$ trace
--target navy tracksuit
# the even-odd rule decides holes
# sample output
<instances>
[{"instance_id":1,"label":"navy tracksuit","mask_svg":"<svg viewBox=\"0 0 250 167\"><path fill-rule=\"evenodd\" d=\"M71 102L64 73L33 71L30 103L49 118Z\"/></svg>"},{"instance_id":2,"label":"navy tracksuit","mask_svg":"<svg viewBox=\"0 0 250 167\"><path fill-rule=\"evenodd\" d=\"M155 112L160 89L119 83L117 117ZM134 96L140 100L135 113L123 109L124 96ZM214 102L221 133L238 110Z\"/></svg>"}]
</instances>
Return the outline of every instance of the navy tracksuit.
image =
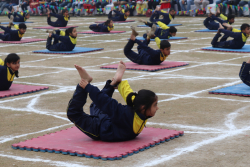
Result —
<instances>
[{"instance_id":1,"label":"navy tracksuit","mask_svg":"<svg viewBox=\"0 0 250 167\"><path fill-rule=\"evenodd\" d=\"M217 33L213 39L211 43L213 47L218 48L224 48L237 49L241 49L245 44L248 37L249 36L244 33L240 32L233 32L223 29L219 29L219 31L225 34L221 39L219 43L218 40L220 36L221 38L221 34ZM235 39L227 41L226 41L229 36Z\"/></svg>"},{"instance_id":2,"label":"navy tracksuit","mask_svg":"<svg viewBox=\"0 0 250 167\"><path fill-rule=\"evenodd\" d=\"M1 66L0 64L0 91L4 90L8 90L11 86L15 75L11 68L10 68L6 66ZM11 74L10 78L10 80L9 82L7 75L8 77L8 72L10 76Z\"/></svg>"},{"instance_id":3,"label":"navy tracksuit","mask_svg":"<svg viewBox=\"0 0 250 167\"><path fill-rule=\"evenodd\" d=\"M0 28L4 30L4 34L0 34L0 39L2 39L4 41L20 41L22 39L23 35L24 34L20 34L19 30L11 30L11 27L6 27L0 26Z\"/></svg>"},{"instance_id":4,"label":"navy tracksuit","mask_svg":"<svg viewBox=\"0 0 250 167\"><path fill-rule=\"evenodd\" d=\"M158 20L159 21L167 25L169 24L174 17L173 15L172 17L172 15L168 13L164 13L160 11L156 11L151 15L150 20L151 22L157 24ZM160 14L161 15L163 15L163 19L159 19Z\"/></svg>"},{"instance_id":5,"label":"navy tracksuit","mask_svg":"<svg viewBox=\"0 0 250 167\"><path fill-rule=\"evenodd\" d=\"M229 23L230 25L230 23L224 20L222 20L217 17L213 15L211 16L213 17L207 17L204 21L203 23L205 27L209 29L210 30L218 30L219 27L219 23L221 23L221 24L225 23ZM219 22L218 24L217 22L216 24L215 20ZM226 28L224 25L223 27L226 29Z\"/></svg>"},{"instance_id":6,"label":"navy tracksuit","mask_svg":"<svg viewBox=\"0 0 250 167\"><path fill-rule=\"evenodd\" d=\"M126 13L122 13L118 11L114 10L112 10L116 13L115 17L112 17L112 11L109 12L108 17L110 19L114 21L126 21L127 17L125 14Z\"/></svg>"},{"instance_id":7,"label":"navy tracksuit","mask_svg":"<svg viewBox=\"0 0 250 167\"><path fill-rule=\"evenodd\" d=\"M50 15L55 17L59 19L56 20L56 22L52 22L51 19L51 17L47 17L48 26L49 25L55 27L66 27L69 19L70 19L70 17L66 17L63 15L56 14L54 13L50 13Z\"/></svg>"},{"instance_id":8,"label":"navy tracksuit","mask_svg":"<svg viewBox=\"0 0 250 167\"><path fill-rule=\"evenodd\" d=\"M90 29L95 32L110 32L113 28L115 26L111 27L110 27L106 25L104 23L102 24L93 24L89 26L89 30Z\"/></svg>"},{"instance_id":9,"label":"navy tracksuit","mask_svg":"<svg viewBox=\"0 0 250 167\"><path fill-rule=\"evenodd\" d=\"M165 55L160 51L162 50L155 50L147 46L150 42L150 39L149 41L146 39L142 42L136 39L137 40L133 41L130 39L127 44L124 48L124 53L127 58L133 62L142 65L158 65L164 61L166 59L167 55ZM134 43L138 43L138 48L137 46L138 53L135 53L132 49L134 45Z\"/></svg>"},{"instance_id":10,"label":"navy tracksuit","mask_svg":"<svg viewBox=\"0 0 250 167\"><path fill-rule=\"evenodd\" d=\"M14 17L13 22L25 22L26 20L26 19L23 15L19 14L16 12L15 11L13 15ZM9 13L8 16L9 19L10 17L12 14L13 13Z\"/></svg>"},{"instance_id":11,"label":"navy tracksuit","mask_svg":"<svg viewBox=\"0 0 250 167\"><path fill-rule=\"evenodd\" d=\"M172 37L169 32L169 29L165 29L165 30L161 28L157 28L155 32L155 37L153 38L158 37L161 39L170 39L168 38ZM145 34L147 33L143 34L143 38L147 38L147 34Z\"/></svg>"},{"instance_id":12,"label":"navy tracksuit","mask_svg":"<svg viewBox=\"0 0 250 167\"><path fill-rule=\"evenodd\" d=\"M47 38L46 48L51 51L72 51L75 47L76 43L72 43L72 40L76 40L77 39L70 36L60 36L59 33L60 35L60 30L56 30L57 34L52 34L52 36ZM52 40L53 37L54 39L53 45L51 44ZM61 41L60 43L58 42Z\"/></svg>"},{"instance_id":13,"label":"navy tracksuit","mask_svg":"<svg viewBox=\"0 0 250 167\"><path fill-rule=\"evenodd\" d=\"M250 64L249 64L245 62L244 61L240 70L239 75L240 78L243 82L244 83L249 86L250 86L250 73L249 75L250 68Z\"/></svg>"},{"instance_id":14,"label":"navy tracksuit","mask_svg":"<svg viewBox=\"0 0 250 167\"><path fill-rule=\"evenodd\" d=\"M134 133L133 128L134 112L132 108L126 105L123 105L119 103L114 99L112 97L114 91L114 87L110 84L112 80L108 80L105 86L101 91L96 87L92 85L88 84L84 89L78 85L77 86L73 96L69 103L67 110L67 115L70 121L74 123L78 129L93 139L98 140L113 142L114 141L124 141L133 139L140 134L138 133ZM86 114L83 110L83 106L85 105L87 98L88 92L90 97L93 102L90 106L90 115ZM145 116L139 113L137 113L141 120L146 120Z\"/></svg>"}]
</instances>

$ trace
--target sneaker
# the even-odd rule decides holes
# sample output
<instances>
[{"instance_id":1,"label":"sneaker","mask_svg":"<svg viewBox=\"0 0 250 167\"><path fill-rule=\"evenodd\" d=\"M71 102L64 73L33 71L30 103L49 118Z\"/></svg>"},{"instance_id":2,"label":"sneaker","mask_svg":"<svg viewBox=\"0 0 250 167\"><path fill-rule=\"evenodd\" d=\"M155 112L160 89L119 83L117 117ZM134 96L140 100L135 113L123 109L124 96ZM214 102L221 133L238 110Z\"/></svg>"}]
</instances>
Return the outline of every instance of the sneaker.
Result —
<instances>
[{"instance_id":1,"label":"sneaker","mask_svg":"<svg viewBox=\"0 0 250 167\"><path fill-rule=\"evenodd\" d=\"M132 33L134 36L138 36L139 35L136 31L134 26L131 26L132 32Z\"/></svg>"},{"instance_id":2,"label":"sneaker","mask_svg":"<svg viewBox=\"0 0 250 167\"><path fill-rule=\"evenodd\" d=\"M10 17L10 22L13 22L14 16L12 14Z\"/></svg>"}]
</instances>

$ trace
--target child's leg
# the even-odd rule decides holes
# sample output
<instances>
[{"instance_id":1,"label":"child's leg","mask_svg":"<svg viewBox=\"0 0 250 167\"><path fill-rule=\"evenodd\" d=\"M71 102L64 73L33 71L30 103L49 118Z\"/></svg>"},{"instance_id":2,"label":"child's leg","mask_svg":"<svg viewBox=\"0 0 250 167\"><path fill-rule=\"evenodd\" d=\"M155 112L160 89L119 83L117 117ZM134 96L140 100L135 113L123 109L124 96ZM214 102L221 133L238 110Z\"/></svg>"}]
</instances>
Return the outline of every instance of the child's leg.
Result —
<instances>
[{"instance_id":1,"label":"child's leg","mask_svg":"<svg viewBox=\"0 0 250 167\"><path fill-rule=\"evenodd\" d=\"M211 43L213 47L217 47L218 43L219 43L218 40L221 36L221 34L217 33L213 39Z\"/></svg>"},{"instance_id":2,"label":"child's leg","mask_svg":"<svg viewBox=\"0 0 250 167\"><path fill-rule=\"evenodd\" d=\"M59 41L58 39L54 39L53 45L57 44ZM55 31L57 35L60 35L60 30L57 30Z\"/></svg>"},{"instance_id":3,"label":"child's leg","mask_svg":"<svg viewBox=\"0 0 250 167\"><path fill-rule=\"evenodd\" d=\"M10 35L8 34L0 34L0 39L3 41L9 41L9 39Z\"/></svg>"},{"instance_id":4,"label":"child's leg","mask_svg":"<svg viewBox=\"0 0 250 167\"><path fill-rule=\"evenodd\" d=\"M52 37L48 37L47 39L46 48L51 51L60 51L60 48L59 43L55 43L57 44L54 43L53 45L51 45L52 41Z\"/></svg>"},{"instance_id":5,"label":"child's leg","mask_svg":"<svg viewBox=\"0 0 250 167\"><path fill-rule=\"evenodd\" d=\"M56 27L58 25L56 23L51 21L51 17L47 17L47 21L48 25Z\"/></svg>"},{"instance_id":6,"label":"child's leg","mask_svg":"<svg viewBox=\"0 0 250 167\"><path fill-rule=\"evenodd\" d=\"M89 26L89 30L90 29L95 32L100 32L100 30L98 24L93 24Z\"/></svg>"},{"instance_id":7,"label":"child's leg","mask_svg":"<svg viewBox=\"0 0 250 167\"><path fill-rule=\"evenodd\" d=\"M85 113L84 114L83 107L85 105L87 97L87 93L83 88L78 85L77 86L73 96L69 102L69 104L67 110L67 116L69 120L75 124L77 128L87 135L93 139L97 140L100 139L99 132L101 121L102 120L98 118L100 117L93 117Z\"/></svg>"},{"instance_id":8,"label":"child's leg","mask_svg":"<svg viewBox=\"0 0 250 167\"><path fill-rule=\"evenodd\" d=\"M153 25L153 23L147 22L144 24L150 27L154 26Z\"/></svg>"},{"instance_id":9,"label":"child's leg","mask_svg":"<svg viewBox=\"0 0 250 167\"><path fill-rule=\"evenodd\" d=\"M12 15L11 11L8 15L9 20L11 15Z\"/></svg>"},{"instance_id":10,"label":"child's leg","mask_svg":"<svg viewBox=\"0 0 250 167\"><path fill-rule=\"evenodd\" d=\"M229 37L228 35L224 35L220 40L220 42L226 41Z\"/></svg>"},{"instance_id":11,"label":"child's leg","mask_svg":"<svg viewBox=\"0 0 250 167\"><path fill-rule=\"evenodd\" d=\"M124 48L124 53L126 57L130 60L135 63L140 64L142 63L141 56L133 51L132 50L133 47L135 42L130 39L127 44Z\"/></svg>"},{"instance_id":12,"label":"child's leg","mask_svg":"<svg viewBox=\"0 0 250 167\"><path fill-rule=\"evenodd\" d=\"M250 65L248 60L248 63L244 62L243 62L239 75L240 78L243 82L244 83L249 86L250 86L250 74L249 73L250 69Z\"/></svg>"},{"instance_id":13,"label":"child's leg","mask_svg":"<svg viewBox=\"0 0 250 167\"><path fill-rule=\"evenodd\" d=\"M112 19L112 11L110 11L108 15L108 19Z\"/></svg>"},{"instance_id":14,"label":"child's leg","mask_svg":"<svg viewBox=\"0 0 250 167\"><path fill-rule=\"evenodd\" d=\"M12 28L1 26L0 27L1 29L5 31L5 33L10 33L11 29Z\"/></svg>"},{"instance_id":15,"label":"child's leg","mask_svg":"<svg viewBox=\"0 0 250 167\"><path fill-rule=\"evenodd\" d=\"M154 23L155 21L155 17L160 17L157 15L160 15L156 12L155 12L150 16L150 20L149 18L150 22Z\"/></svg>"}]
</instances>

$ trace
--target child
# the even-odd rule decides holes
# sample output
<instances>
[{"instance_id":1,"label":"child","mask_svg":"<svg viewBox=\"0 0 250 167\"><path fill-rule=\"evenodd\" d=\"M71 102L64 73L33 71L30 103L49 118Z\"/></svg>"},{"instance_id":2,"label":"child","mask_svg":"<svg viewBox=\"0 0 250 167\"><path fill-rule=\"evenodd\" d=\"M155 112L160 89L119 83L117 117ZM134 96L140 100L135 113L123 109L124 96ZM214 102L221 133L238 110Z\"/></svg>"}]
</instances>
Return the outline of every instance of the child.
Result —
<instances>
[{"instance_id":1,"label":"child","mask_svg":"<svg viewBox=\"0 0 250 167\"><path fill-rule=\"evenodd\" d=\"M152 23L157 23L159 21L167 25L171 22L172 18L173 20L175 16L175 9L171 8L169 12L170 13L167 13L164 11L163 10L159 11L159 7L156 11L155 9L155 12L151 15L150 20ZM161 15L163 16L163 19L159 19L160 14Z\"/></svg>"},{"instance_id":2,"label":"child","mask_svg":"<svg viewBox=\"0 0 250 167\"><path fill-rule=\"evenodd\" d=\"M58 30L54 31L57 33L55 34L49 31L46 31L50 33L48 39L47 37L47 41L46 48L51 51L72 51L75 47L77 40L77 33L76 28L72 27L71 27L67 29L66 28L65 32ZM54 39L53 45L51 44L52 40L53 37ZM62 41L59 43L57 42Z\"/></svg>"},{"instance_id":3,"label":"child","mask_svg":"<svg viewBox=\"0 0 250 167\"><path fill-rule=\"evenodd\" d=\"M99 140L111 142L132 140L141 133L146 123L148 118L153 117L158 109L157 102L158 102L158 98L155 93L149 90L142 89L138 93L134 93L127 81L121 81L126 68L124 63L120 62L116 73L113 79L107 81L104 87L101 91L96 87L90 84L92 77L82 68L76 65L75 66L79 73L81 78L80 82L77 86L72 98L69 102L67 110L67 115L70 121L74 123L78 129L94 140ZM128 105L123 105L119 103L114 99L112 97L114 90L117 86L120 93ZM86 103L88 92L90 97L93 102L90 106L90 116L83 111L83 107Z\"/></svg>"},{"instance_id":4,"label":"child","mask_svg":"<svg viewBox=\"0 0 250 167\"><path fill-rule=\"evenodd\" d=\"M62 15L57 14L53 13L50 13L50 10L47 11L48 15L47 19L48 25L55 27L66 27L69 19L70 19L68 10L67 9L63 9L62 11ZM55 16L54 17L58 18L56 22L52 22L51 20L51 16Z\"/></svg>"},{"instance_id":5,"label":"child","mask_svg":"<svg viewBox=\"0 0 250 167\"><path fill-rule=\"evenodd\" d=\"M131 14L130 13L129 9L125 9L124 13L114 10L113 6L111 9L111 10L108 15L108 19L115 21L126 21L127 17ZM116 14L116 16L114 17L112 17L112 12L113 10Z\"/></svg>"},{"instance_id":6,"label":"child","mask_svg":"<svg viewBox=\"0 0 250 167\"><path fill-rule=\"evenodd\" d=\"M230 25L234 23L235 16L233 15L228 15L228 17L227 17L222 14L220 14L220 17L224 20L222 20L215 16L214 15L211 11L210 9L210 12L208 16L204 21L203 23L205 27L209 29L210 30L218 30L219 27L219 23L222 23L220 24L226 23L230 24ZM215 20L219 22L218 24L217 22L216 24ZM223 27L226 29L227 29L227 27ZM219 11L217 14L218 16Z\"/></svg>"},{"instance_id":7,"label":"child","mask_svg":"<svg viewBox=\"0 0 250 167\"><path fill-rule=\"evenodd\" d=\"M217 33L213 39L211 43L213 47L220 48L240 49L245 45L246 41L249 36L250 33L249 24L244 23L244 24L241 25L241 31L239 30L234 29L232 30L233 32L223 29L225 28L220 24L219 23L220 27ZM225 34L220 41L219 43L218 41L219 37L221 36L221 32ZM226 41L229 36L235 39L232 40Z\"/></svg>"},{"instance_id":8,"label":"child","mask_svg":"<svg viewBox=\"0 0 250 167\"><path fill-rule=\"evenodd\" d=\"M14 79L14 76L19 77L18 74L18 70L20 66L20 58L17 54L13 53L11 53L6 57L4 63L2 59L0 59L0 91L4 90L8 90L11 86Z\"/></svg>"},{"instance_id":9,"label":"child","mask_svg":"<svg viewBox=\"0 0 250 167\"><path fill-rule=\"evenodd\" d=\"M250 86L250 73L249 75L250 67L250 58L247 62L243 62L243 63L240 70L239 75L240 78L243 82L244 83L249 86Z\"/></svg>"},{"instance_id":10,"label":"child","mask_svg":"<svg viewBox=\"0 0 250 167\"><path fill-rule=\"evenodd\" d=\"M4 41L20 41L25 33L27 28L25 24L23 23L18 24L20 25L14 25L11 21L7 27L0 26L0 28L4 30L5 31L4 34L0 34L0 39ZM11 30L11 27L13 24L14 26L17 30Z\"/></svg>"},{"instance_id":11,"label":"child","mask_svg":"<svg viewBox=\"0 0 250 167\"><path fill-rule=\"evenodd\" d=\"M134 27L130 27L132 28L132 34L127 44L124 48L124 53L127 58L133 62L142 65L158 65L162 63L168 56L170 53L170 47L171 47L170 43L166 40L162 40L162 42L157 36L155 39L156 42L158 47L159 47L159 50L155 50L147 46L150 42L150 37L151 39L154 35L154 31L152 31L149 33L147 38L142 42L136 39L136 36L139 34L135 31ZM132 49L134 45L134 43L136 43L140 46L137 47L138 53L135 53Z\"/></svg>"},{"instance_id":12,"label":"child","mask_svg":"<svg viewBox=\"0 0 250 167\"><path fill-rule=\"evenodd\" d=\"M13 15L13 13L9 13L8 15L8 19L9 18L11 22L24 22L28 19L30 18L30 14L29 13L25 13L23 12L20 14L19 14L16 12L15 11Z\"/></svg>"},{"instance_id":13,"label":"child","mask_svg":"<svg viewBox=\"0 0 250 167\"><path fill-rule=\"evenodd\" d=\"M90 29L95 32L109 32L114 29L113 21L111 20L107 20L105 23L101 24L93 24L89 26Z\"/></svg>"},{"instance_id":14,"label":"child","mask_svg":"<svg viewBox=\"0 0 250 167\"><path fill-rule=\"evenodd\" d=\"M156 30L154 34L155 36L153 38L157 37L161 39L168 39L173 36L176 36L177 29L173 26L168 27L168 26L163 23L159 21L156 23L162 28L156 28L156 26L154 23L152 26L152 23L145 24L150 26L151 28L154 25L155 25L155 28ZM147 34L146 33L142 36L145 38L147 38Z\"/></svg>"}]
</instances>

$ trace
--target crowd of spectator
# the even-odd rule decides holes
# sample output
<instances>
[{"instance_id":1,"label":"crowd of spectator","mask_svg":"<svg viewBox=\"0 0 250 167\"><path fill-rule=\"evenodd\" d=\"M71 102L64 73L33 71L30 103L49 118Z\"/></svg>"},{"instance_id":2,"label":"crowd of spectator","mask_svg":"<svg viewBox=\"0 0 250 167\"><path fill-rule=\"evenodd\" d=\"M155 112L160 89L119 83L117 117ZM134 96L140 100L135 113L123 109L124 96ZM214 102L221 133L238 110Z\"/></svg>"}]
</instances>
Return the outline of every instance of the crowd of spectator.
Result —
<instances>
[{"instance_id":1,"label":"crowd of spectator","mask_svg":"<svg viewBox=\"0 0 250 167\"><path fill-rule=\"evenodd\" d=\"M132 16L135 10L137 15L145 15L150 16L153 10L159 5L161 6L161 9L173 7L178 11L178 15L188 15L192 16L197 15L205 15L206 11L207 5L215 3L220 8L222 13L234 14L237 16L243 16L243 10L249 11L250 5L250 0L147 0L149 1L141 0L112 0L94 0L21 0L19 3L19 0L0 0L0 14L4 14L3 11L11 11L13 6L19 5L23 12L24 11L30 10L32 14L39 15L37 14L44 15L48 7L53 13L58 13L61 9L66 8L74 15L79 16L81 14L90 15L94 12L97 14L104 14L108 4L112 3L116 6L124 8L129 8ZM246 4L249 7L245 7Z\"/></svg>"}]
</instances>

